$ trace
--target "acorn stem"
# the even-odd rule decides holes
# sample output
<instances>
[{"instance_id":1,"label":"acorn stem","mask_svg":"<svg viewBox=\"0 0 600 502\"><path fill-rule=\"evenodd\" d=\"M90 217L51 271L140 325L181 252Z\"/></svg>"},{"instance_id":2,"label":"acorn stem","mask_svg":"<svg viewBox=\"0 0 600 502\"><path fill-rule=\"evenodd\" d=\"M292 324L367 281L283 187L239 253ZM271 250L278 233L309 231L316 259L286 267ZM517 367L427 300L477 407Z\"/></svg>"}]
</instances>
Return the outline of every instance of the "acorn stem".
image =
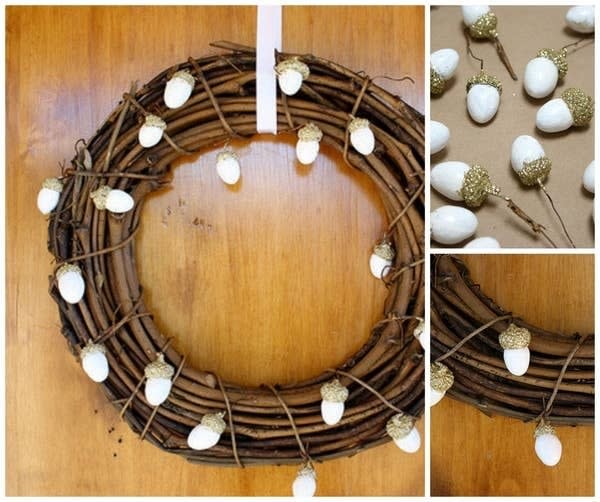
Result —
<instances>
[{"instance_id":1,"label":"acorn stem","mask_svg":"<svg viewBox=\"0 0 600 502\"><path fill-rule=\"evenodd\" d=\"M564 232L572 248L576 248L575 244L569 234L565 224L555 205L553 200L541 180L538 180L538 184L541 189L545 195L548 199L554 212L558 218Z\"/></svg>"},{"instance_id":2,"label":"acorn stem","mask_svg":"<svg viewBox=\"0 0 600 502\"><path fill-rule=\"evenodd\" d=\"M466 26L463 32L464 33L467 45L467 53L474 59L480 62L480 70L483 70L484 66L484 61L483 59L476 56L474 54L471 47L471 40L469 34L469 28L467 27Z\"/></svg>"},{"instance_id":3,"label":"acorn stem","mask_svg":"<svg viewBox=\"0 0 600 502\"><path fill-rule=\"evenodd\" d=\"M512 79L516 81L519 79L514 71L506 53L498 37L497 34L493 40L498 54L501 60L507 69Z\"/></svg>"}]
</instances>

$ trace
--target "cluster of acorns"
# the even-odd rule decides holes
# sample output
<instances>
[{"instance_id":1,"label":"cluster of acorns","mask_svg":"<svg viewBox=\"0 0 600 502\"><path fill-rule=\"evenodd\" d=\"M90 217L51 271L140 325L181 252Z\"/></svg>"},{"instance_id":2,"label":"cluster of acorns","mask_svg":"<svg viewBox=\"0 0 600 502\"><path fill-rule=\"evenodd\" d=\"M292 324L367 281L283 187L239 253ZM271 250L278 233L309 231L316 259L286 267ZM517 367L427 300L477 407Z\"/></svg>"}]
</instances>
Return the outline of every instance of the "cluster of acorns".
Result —
<instances>
[{"instance_id":1,"label":"cluster of acorns","mask_svg":"<svg viewBox=\"0 0 600 502\"><path fill-rule=\"evenodd\" d=\"M438 164L431 169L431 186L450 200L463 202L470 207L479 207L490 194L499 195L499 189L493 185L484 166L451 161ZM573 127L588 126L593 116L594 107L593 99L579 88L567 88L559 98L550 100L539 109L536 116L536 128L547 133L557 133ZM543 98L552 93L556 87L558 80L564 78L567 72L566 49L541 49L525 68L524 88L532 98ZM550 172L552 164L538 140L528 135L521 135L514 140L511 150L511 165L522 183L528 186L542 184ZM442 244L451 245L458 244L473 235L477 231L478 217L470 210L462 207L446 205L433 210L430 218L432 239ZM498 109L502 87L499 79L482 71L477 75L472 77L467 84L467 112L476 123L485 124L494 117ZM447 48L431 53L431 92L435 95L443 94L446 83L453 75L458 65L459 55L455 50ZM478 38L496 38L497 18L488 6L470 6L462 6L463 20L471 36ZM577 6L569 9L566 15L567 26L581 33L590 33L594 31L594 6ZM430 125L430 154L434 155L445 148L450 138L450 131L445 124L431 120ZM464 248L500 248L499 242L492 237L480 237L466 244ZM594 194L594 160L585 169L583 176L583 186Z\"/></svg>"}]
</instances>

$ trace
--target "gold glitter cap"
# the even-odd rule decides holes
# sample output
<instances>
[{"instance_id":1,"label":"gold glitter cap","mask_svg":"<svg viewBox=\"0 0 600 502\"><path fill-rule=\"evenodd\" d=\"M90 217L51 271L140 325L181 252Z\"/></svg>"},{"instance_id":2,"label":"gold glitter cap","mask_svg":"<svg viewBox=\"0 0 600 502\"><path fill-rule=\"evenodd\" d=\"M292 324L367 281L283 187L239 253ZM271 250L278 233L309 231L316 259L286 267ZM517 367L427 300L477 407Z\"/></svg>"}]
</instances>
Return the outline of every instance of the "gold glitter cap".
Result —
<instances>
[{"instance_id":1,"label":"gold glitter cap","mask_svg":"<svg viewBox=\"0 0 600 502\"><path fill-rule=\"evenodd\" d=\"M384 241L374 246L373 251L374 254L386 260L391 261L395 258L395 251L392 245L389 241Z\"/></svg>"},{"instance_id":2,"label":"gold glitter cap","mask_svg":"<svg viewBox=\"0 0 600 502\"><path fill-rule=\"evenodd\" d=\"M497 33L496 29L497 25L497 18L495 14L491 11L484 14L477 19L475 23L469 26L469 32L472 37L478 39L485 39L483 38L493 39L497 37Z\"/></svg>"},{"instance_id":3,"label":"gold glitter cap","mask_svg":"<svg viewBox=\"0 0 600 502\"><path fill-rule=\"evenodd\" d=\"M440 95L444 92L445 88L446 82L439 73L438 73L432 68L430 68L430 94L435 96Z\"/></svg>"},{"instance_id":4,"label":"gold glitter cap","mask_svg":"<svg viewBox=\"0 0 600 502\"><path fill-rule=\"evenodd\" d=\"M500 80L496 77L489 74L482 69L478 74L473 76L468 79L466 87L467 94L473 85L489 85L495 87L500 95L502 94L502 85Z\"/></svg>"},{"instance_id":5,"label":"gold glitter cap","mask_svg":"<svg viewBox=\"0 0 600 502\"><path fill-rule=\"evenodd\" d=\"M342 386L338 379L335 379L322 385L320 389L320 393L323 400L338 403L342 403L346 401L348 397L349 393L348 389L346 387Z\"/></svg>"},{"instance_id":6,"label":"gold glitter cap","mask_svg":"<svg viewBox=\"0 0 600 502\"><path fill-rule=\"evenodd\" d=\"M463 199L466 205L470 207L478 207L484 202L489 194L500 195L500 189L492 183L489 174L485 168L478 164L474 164L465 174L460 192L460 195Z\"/></svg>"},{"instance_id":7,"label":"gold glitter cap","mask_svg":"<svg viewBox=\"0 0 600 502\"><path fill-rule=\"evenodd\" d=\"M108 196L112 189L107 185L104 185L89 194L98 210L106 210L106 203Z\"/></svg>"},{"instance_id":8,"label":"gold glitter cap","mask_svg":"<svg viewBox=\"0 0 600 502\"><path fill-rule=\"evenodd\" d=\"M226 149L218 153L217 156L216 160L217 162L221 162L228 159L229 158L234 158L235 160L239 160L239 158L237 154L232 150L230 148L226 148Z\"/></svg>"},{"instance_id":9,"label":"gold glitter cap","mask_svg":"<svg viewBox=\"0 0 600 502\"><path fill-rule=\"evenodd\" d=\"M278 75L286 71L291 70L299 72L302 76L303 79L307 79L309 77L310 73L309 67L304 63L300 61L298 57L294 57L280 62L276 67L275 70Z\"/></svg>"},{"instance_id":10,"label":"gold glitter cap","mask_svg":"<svg viewBox=\"0 0 600 502\"><path fill-rule=\"evenodd\" d=\"M57 178L47 178L42 182L42 187L51 190L61 193L63 189L63 183Z\"/></svg>"},{"instance_id":11,"label":"gold glitter cap","mask_svg":"<svg viewBox=\"0 0 600 502\"><path fill-rule=\"evenodd\" d=\"M565 49L556 50L548 48L543 48L538 51L537 56L551 60L554 63L558 70L559 80L565 77L567 73L568 69L568 65L566 57L567 55L567 50Z\"/></svg>"},{"instance_id":12,"label":"gold glitter cap","mask_svg":"<svg viewBox=\"0 0 600 502\"><path fill-rule=\"evenodd\" d=\"M213 414L207 414L203 416L201 420L201 424L214 432L218 434L222 434L226 428L226 424L224 420L223 421L224 412Z\"/></svg>"},{"instance_id":13,"label":"gold glitter cap","mask_svg":"<svg viewBox=\"0 0 600 502\"><path fill-rule=\"evenodd\" d=\"M508 328L499 334L499 342L503 349L519 349L528 347L531 340L531 333L525 328L519 327L512 323L511 323Z\"/></svg>"},{"instance_id":14,"label":"gold glitter cap","mask_svg":"<svg viewBox=\"0 0 600 502\"><path fill-rule=\"evenodd\" d=\"M157 127L163 130L167 128L166 122L161 118L155 115L151 114L150 114L145 117L145 120L144 125L150 127Z\"/></svg>"},{"instance_id":15,"label":"gold glitter cap","mask_svg":"<svg viewBox=\"0 0 600 502\"><path fill-rule=\"evenodd\" d=\"M298 138L303 141L315 141L319 142L322 138L323 134L319 127L313 123L309 122L298 131Z\"/></svg>"},{"instance_id":16,"label":"gold glitter cap","mask_svg":"<svg viewBox=\"0 0 600 502\"><path fill-rule=\"evenodd\" d=\"M431 388L441 393L446 392L450 388L451 388L454 382L454 378L453 374L449 368L445 365L439 362L435 362L431 364L430 378L430 382Z\"/></svg>"},{"instance_id":17,"label":"gold glitter cap","mask_svg":"<svg viewBox=\"0 0 600 502\"><path fill-rule=\"evenodd\" d=\"M536 428L534 434L534 438L536 438L542 435L546 434L550 434L555 435L555 429L549 424L543 421L542 420Z\"/></svg>"},{"instance_id":18,"label":"gold glitter cap","mask_svg":"<svg viewBox=\"0 0 600 502\"><path fill-rule=\"evenodd\" d=\"M568 88L562 93L561 97L568 107L571 113L573 120L573 125L579 127L585 126L589 124L593 116L594 110L594 102L592 97L586 95L584 91L578 88Z\"/></svg>"},{"instance_id":19,"label":"gold glitter cap","mask_svg":"<svg viewBox=\"0 0 600 502\"><path fill-rule=\"evenodd\" d=\"M83 359L86 355L95 353L99 353L106 354L108 349L102 344L96 344L90 341L89 340L85 347L84 346L80 353L80 358Z\"/></svg>"},{"instance_id":20,"label":"gold glitter cap","mask_svg":"<svg viewBox=\"0 0 600 502\"><path fill-rule=\"evenodd\" d=\"M297 477L304 476L313 477L311 478L316 479L317 477L316 473L313 467L308 463L304 464L302 468L298 470Z\"/></svg>"},{"instance_id":21,"label":"gold glitter cap","mask_svg":"<svg viewBox=\"0 0 600 502\"><path fill-rule=\"evenodd\" d=\"M348 127L349 134L363 128L367 128L369 127L369 123L368 119L360 118L353 118Z\"/></svg>"},{"instance_id":22,"label":"gold glitter cap","mask_svg":"<svg viewBox=\"0 0 600 502\"><path fill-rule=\"evenodd\" d=\"M183 80L191 86L193 87L195 84L195 80L193 76L189 71L185 70L180 70L176 72L175 72L171 78L171 80L178 78L179 79Z\"/></svg>"},{"instance_id":23,"label":"gold glitter cap","mask_svg":"<svg viewBox=\"0 0 600 502\"><path fill-rule=\"evenodd\" d=\"M532 186L537 184L545 179L551 171L552 163L550 159L545 156L530 162L524 162L523 169L517 172L520 179L526 186Z\"/></svg>"},{"instance_id":24,"label":"gold glitter cap","mask_svg":"<svg viewBox=\"0 0 600 502\"><path fill-rule=\"evenodd\" d=\"M401 439L407 436L413 428L415 422L412 416L404 414L399 413L391 417L388 421L386 425L386 430L388 434L392 439L396 440Z\"/></svg>"},{"instance_id":25,"label":"gold glitter cap","mask_svg":"<svg viewBox=\"0 0 600 502\"><path fill-rule=\"evenodd\" d=\"M146 378L171 378L174 373L174 368L170 365L164 361L164 355L161 353L159 353L156 360L146 365L144 372Z\"/></svg>"},{"instance_id":26,"label":"gold glitter cap","mask_svg":"<svg viewBox=\"0 0 600 502\"><path fill-rule=\"evenodd\" d=\"M61 278L61 276L62 276L68 272L75 272L81 274L81 270L80 267L74 264L67 264L63 265L57 270L55 275L57 280Z\"/></svg>"}]
</instances>

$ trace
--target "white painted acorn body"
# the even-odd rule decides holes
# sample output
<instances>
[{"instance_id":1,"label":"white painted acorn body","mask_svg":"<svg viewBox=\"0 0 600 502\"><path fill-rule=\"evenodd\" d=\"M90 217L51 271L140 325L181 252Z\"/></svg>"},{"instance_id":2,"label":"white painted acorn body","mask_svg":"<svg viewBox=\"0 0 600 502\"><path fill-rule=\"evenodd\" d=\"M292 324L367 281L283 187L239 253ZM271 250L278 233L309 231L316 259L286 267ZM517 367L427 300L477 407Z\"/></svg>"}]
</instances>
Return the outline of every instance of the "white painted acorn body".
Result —
<instances>
[{"instance_id":1,"label":"white painted acorn body","mask_svg":"<svg viewBox=\"0 0 600 502\"><path fill-rule=\"evenodd\" d=\"M500 101L500 94L497 88L493 86L484 84L476 84L471 87L467 94L467 107L470 117L476 122L482 124L489 122L494 117L498 110Z\"/></svg>"},{"instance_id":2,"label":"white painted acorn body","mask_svg":"<svg viewBox=\"0 0 600 502\"><path fill-rule=\"evenodd\" d=\"M95 382L100 383L104 381L108 377L109 371L108 361L105 354L107 349L101 344L90 343L84 347L80 355L82 367L87 375Z\"/></svg>"},{"instance_id":3,"label":"white painted acorn body","mask_svg":"<svg viewBox=\"0 0 600 502\"><path fill-rule=\"evenodd\" d=\"M479 18L484 15L491 11L488 5L463 5L462 10L463 20L466 26L471 26L476 23Z\"/></svg>"},{"instance_id":4,"label":"white painted acorn body","mask_svg":"<svg viewBox=\"0 0 600 502\"><path fill-rule=\"evenodd\" d=\"M293 483L292 489L293 496L298 498L309 497L313 497L316 491L316 475L313 469L307 465L299 471Z\"/></svg>"},{"instance_id":5,"label":"white painted acorn body","mask_svg":"<svg viewBox=\"0 0 600 502\"><path fill-rule=\"evenodd\" d=\"M402 413L398 413L390 418L386 425L386 431L393 440L396 445L402 450L408 453L413 453L419 450L421 443L420 435L415 426L415 421L413 417Z\"/></svg>"},{"instance_id":6,"label":"white painted acorn body","mask_svg":"<svg viewBox=\"0 0 600 502\"><path fill-rule=\"evenodd\" d=\"M187 440L188 446L195 450L206 450L216 445L225 429L226 425L223 419L224 413L217 413L215 414L207 414L203 416L201 423L194 427L189 434Z\"/></svg>"},{"instance_id":7,"label":"white painted acorn body","mask_svg":"<svg viewBox=\"0 0 600 502\"><path fill-rule=\"evenodd\" d=\"M345 401L347 400L349 393L348 389L342 385L337 379L335 379L322 385L320 392L322 398L321 407L321 414L324 422L329 425L335 425L340 421L343 415L345 407Z\"/></svg>"},{"instance_id":8,"label":"white painted acorn body","mask_svg":"<svg viewBox=\"0 0 600 502\"><path fill-rule=\"evenodd\" d=\"M454 161L448 161L437 164L431 169L430 178L431 186L437 191L446 197L457 202L463 200L461 193L466 173L470 170L470 166L464 162Z\"/></svg>"},{"instance_id":9,"label":"white painted acorn body","mask_svg":"<svg viewBox=\"0 0 600 502\"><path fill-rule=\"evenodd\" d=\"M398 439L394 439L394 443L402 450L408 453L412 453L417 452L420 448L421 442L421 438L418 429L415 427L413 427L406 437Z\"/></svg>"},{"instance_id":10,"label":"white painted acorn body","mask_svg":"<svg viewBox=\"0 0 600 502\"><path fill-rule=\"evenodd\" d=\"M471 249L496 249L501 248L500 243L493 237L486 236L478 238L472 240L464 246L464 248Z\"/></svg>"},{"instance_id":11,"label":"white painted acorn body","mask_svg":"<svg viewBox=\"0 0 600 502\"><path fill-rule=\"evenodd\" d=\"M441 400L445 395L445 391L443 392L438 391L434 389L430 389L430 406L433 406L440 402Z\"/></svg>"},{"instance_id":12,"label":"white painted acorn body","mask_svg":"<svg viewBox=\"0 0 600 502\"><path fill-rule=\"evenodd\" d=\"M171 377L174 375L174 368L164 361L164 355L159 353L156 360L146 365L144 372L146 380L145 385L145 397L149 404L153 406L158 406L164 402L169 396L172 385Z\"/></svg>"},{"instance_id":13,"label":"white painted acorn body","mask_svg":"<svg viewBox=\"0 0 600 502\"><path fill-rule=\"evenodd\" d=\"M318 155L320 147L320 141L323 135L321 130L314 123L309 123L302 127L298 132L298 136L299 140L296 144L296 155L299 162L304 165L310 165L315 161Z\"/></svg>"},{"instance_id":14,"label":"white painted acorn body","mask_svg":"<svg viewBox=\"0 0 600 502\"><path fill-rule=\"evenodd\" d=\"M159 143L162 138L164 130L166 129L166 122L156 115L147 115L144 123L140 128L138 134L138 140L141 146L145 148L149 148L154 146Z\"/></svg>"},{"instance_id":15,"label":"white painted acorn body","mask_svg":"<svg viewBox=\"0 0 600 502\"><path fill-rule=\"evenodd\" d=\"M37 197L37 207L42 214L46 215L52 212L58 204L63 187L63 183L57 178L47 178L43 183Z\"/></svg>"},{"instance_id":16,"label":"white painted acorn body","mask_svg":"<svg viewBox=\"0 0 600 502\"><path fill-rule=\"evenodd\" d=\"M552 426L541 423L536 429L535 434L535 453L545 466L554 466L558 464L562 455L562 445Z\"/></svg>"},{"instance_id":17,"label":"white painted acorn body","mask_svg":"<svg viewBox=\"0 0 600 502\"><path fill-rule=\"evenodd\" d=\"M323 400L321 403L321 414L324 422L328 425L334 425L338 423L341 419L345 410L345 406L343 402L335 402Z\"/></svg>"},{"instance_id":18,"label":"white painted acorn body","mask_svg":"<svg viewBox=\"0 0 600 502\"><path fill-rule=\"evenodd\" d=\"M449 141L450 137L450 132L447 126L443 123L431 120L430 123L430 154L432 155L437 153L444 149L447 145Z\"/></svg>"},{"instance_id":19,"label":"white painted acorn body","mask_svg":"<svg viewBox=\"0 0 600 502\"><path fill-rule=\"evenodd\" d=\"M538 111L536 115L536 126L542 131L551 133L564 131L573 125L573 117L565 101L561 98L557 98L549 101L542 106Z\"/></svg>"},{"instance_id":20,"label":"white painted acorn body","mask_svg":"<svg viewBox=\"0 0 600 502\"><path fill-rule=\"evenodd\" d=\"M83 278L81 270L78 266L71 264L67 264L62 266L57 270L56 275L59 292L62 298L67 302L71 304L76 304L82 299L85 292L85 282Z\"/></svg>"},{"instance_id":21,"label":"white painted acorn body","mask_svg":"<svg viewBox=\"0 0 600 502\"><path fill-rule=\"evenodd\" d=\"M567 12L565 18L567 25L573 30L583 34L593 33L595 30L595 10L593 5L586 5L584 6L572 6Z\"/></svg>"},{"instance_id":22,"label":"white painted acorn body","mask_svg":"<svg viewBox=\"0 0 600 502\"><path fill-rule=\"evenodd\" d=\"M113 213L121 214L131 210L134 206L134 200L129 194L119 189L113 189L107 185L105 185L90 193L90 197L92 198L97 209L102 210L107 210Z\"/></svg>"},{"instance_id":23,"label":"white painted acorn body","mask_svg":"<svg viewBox=\"0 0 600 502\"><path fill-rule=\"evenodd\" d=\"M451 388L454 382L454 375L448 367L442 363L438 362L435 362L430 365L430 406L436 405L444 396L447 390Z\"/></svg>"},{"instance_id":24,"label":"white painted acorn body","mask_svg":"<svg viewBox=\"0 0 600 502\"><path fill-rule=\"evenodd\" d=\"M445 80L449 80L454 74L458 66L459 60L459 55L456 50L449 48L445 48L436 51L430 54L430 65L433 70Z\"/></svg>"},{"instance_id":25,"label":"white painted acorn body","mask_svg":"<svg viewBox=\"0 0 600 502\"><path fill-rule=\"evenodd\" d=\"M296 57L282 61L278 64L275 70L277 74L279 87L284 94L291 96L297 93L300 89L304 80L309 76L310 72L308 66L302 62Z\"/></svg>"},{"instance_id":26,"label":"white painted acorn body","mask_svg":"<svg viewBox=\"0 0 600 502\"><path fill-rule=\"evenodd\" d=\"M186 69L175 73L166 84L164 92L164 100L167 107L171 109L175 109L184 105L190 97L194 87L194 78Z\"/></svg>"},{"instance_id":27,"label":"white painted acorn body","mask_svg":"<svg viewBox=\"0 0 600 502\"><path fill-rule=\"evenodd\" d=\"M511 147L511 164L514 170L518 173L524 169L526 163L532 162L545 156L545 151L537 139L528 135L521 135L514 140Z\"/></svg>"},{"instance_id":28,"label":"white painted acorn body","mask_svg":"<svg viewBox=\"0 0 600 502\"><path fill-rule=\"evenodd\" d=\"M224 183L231 185L236 184L240 178L241 174L241 170L238 156L232 151L227 149L219 153L217 156L216 170L218 175Z\"/></svg>"},{"instance_id":29,"label":"white painted acorn body","mask_svg":"<svg viewBox=\"0 0 600 502\"><path fill-rule=\"evenodd\" d=\"M524 87L528 95L534 98L542 98L547 96L553 92L557 84L559 76L558 68L550 59L543 57L536 57L528 62L525 69L524 76Z\"/></svg>"},{"instance_id":30,"label":"white painted acorn body","mask_svg":"<svg viewBox=\"0 0 600 502\"><path fill-rule=\"evenodd\" d=\"M478 222L476 215L471 211L465 208L447 205L436 209L431 213L430 222L432 239L442 244L456 244L464 240L474 234L477 230Z\"/></svg>"},{"instance_id":31,"label":"white painted acorn body","mask_svg":"<svg viewBox=\"0 0 600 502\"><path fill-rule=\"evenodd\" d=\"M383 278L388 274L393 263L393 260L395 256L395 251L391 243L385 241L374 246L373 253L371 254L369 262L370 270L373 276L379 279Z\"/></svg>"},{"instance_id":32,"label":"white painted acorn body","mask_svg":"<svg viewBox=\"0 0 600 502\"><path fill-rule=\"evenodd\" d=\"M583 185L585 189L592 193L595 193L595 161L592 161L586 168L583 175Z\"/></svg>"},{"instance_id":33,"label":"white painted acorn body","mask_svg":"<svg viewBox=\"0 0 600 502\"><path fill-rule=\"evenodd\" d=\"M530 356L530 352L528 348L519 348L517 349L504 349L503 354L503 359L508 370L513 374L517 376L521 376L525 374L529 366Z\"/></svg>"},{"instance_id":34,"label":"white painted acorn body","mask_svg":"<svg viewBox=\"0 0 600 502\"><path fill-rule=\"evenodd\" d=\"M349 125L350 141L353 147L360 153L367 156L373 152L375 145L375 140L374 135L370 127L368 119L354 118Z\"/></svg>"},{"instance_id":35,"label":"white painted acorn body","mask_svg":"<svg viewBox=\"0 0 600 502\"><path fill-rule=\"evenodd\" d=\"M429 332L425 329L425 325L424 320L419 320L418 324L413 331L413 337L417 338L423 350L429 350Z\"/></svg>"}]
</instances>

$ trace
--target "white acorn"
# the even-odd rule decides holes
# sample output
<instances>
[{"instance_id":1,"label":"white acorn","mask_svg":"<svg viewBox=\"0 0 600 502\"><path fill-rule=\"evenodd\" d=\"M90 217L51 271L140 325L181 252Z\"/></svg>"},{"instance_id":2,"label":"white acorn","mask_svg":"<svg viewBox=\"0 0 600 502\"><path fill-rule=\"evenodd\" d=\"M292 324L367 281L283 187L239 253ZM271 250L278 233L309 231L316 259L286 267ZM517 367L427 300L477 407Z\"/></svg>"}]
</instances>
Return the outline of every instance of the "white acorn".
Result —
<instances>
[{"instance_id":1,"label":"white acorn","mask_svg":"<svg viewBox=\"0 0 600 502\"><path fill-rule=\"evenodd\" d=\"M536 138L528 135L521 135L514 140L511 147L511 164L513 169L525 185L535 185L544 180L550 172L552 165L551 161L546 157L544 149Z\"/></svg>"},{"instance_id":2,"label":"white acorn","mask_svg":"<svg viewBox=\"0 0 600 502\"><path fill-rule=\"evenodd\" d=\"M293 496L298 498L309 497L313 497L316 491L316 473L311 465L307 463L299 470L292 486Z\"/></svg>"},{"instance_id":3,"label":"white acorn","mask_svg":"<svg viewBox=\"0 0 600 502\"><path fill-rule=\"evenodd\" d=\"M81 270L77 265L71 264L65 264L58 269L55 274L58 284L59 293L65 301L71 304L76 304L82 299L85 292L85 282L83 278Z\"/></svg>"},{"instance_id":4,"label":"white acorn","mask_svg":"<svg viewBox=\"0 0 600 502\"><path fill-rule=\"evenodd\" d=\"M462 12L464 24L469 27L475 24L481 17L490 12L489 6L485 5L463 5L462 8Z\"/></svg>"},{"instance_id":5,"label":"white acorn","mask_svg":"<svg viewBox=\"0 0 600 502\"><path fill-rule=\"evenodd\" d=\"M505 364L510 373L517 376L521 376L525 374L529 366L530 358L530 352L528 347L531 339L531 335L528 329L517 326L511 323L508 328L499 334L499 343L504 350L503 355Z\"/></svg>"},{"instance_id":6,"label":"white acorn","mask_svg":"<svg viewBox=\"0 0 600 502\"><path fill-rule=\"evenodd\" d=\"M437 191L449 199L456 201L462 201L463 197L461 194L466 173L472 168L467 163L456 161L448 161L437 164L431 169L430 178L431 186Z\"/></svg>"},{"instance_id":7,"label":"white acorn","mask_svg":"<svg viewBox=\"0 0 600 502\"><path fill-rule=\"evenodd\" d=\"M52 212L58 204L63 187L62 181L56 178L46 178L42 184L42 187L38 193L37 200L37 206L41 213L46 215Z\"/></svg>"},{"instance_id":8,"label":"white acorn","mask_svg":"<svg viewBox=\"0 0 600 502\"><path fill-rule=\"evenodd\" d=\"M464 246L464 248L473 249L496 249L501 248L500 244L495 238L486 236L478 238L472 240Z\"/></svg>"},{"instance_id":9,"label":"white acorn","mask_svg":"<svg viewBox=\"0 0 600 502\"><path fill-rule=\"evenodd\" d=\"M335 425L340 421L343 415L345 407L344 403L348 399L349 392L347 388L341 385L338 379L335 379L322 385L320 389L320 393L322 398L321 407L321 414L324 422L328 425Z\"/></svg>"},{"instance_id":10,"label":"white acorn","mask_svg":"<svg viewBox=\"0 0 600 502\"><path fill-rule=\"evenodd\" d=\"M454 49L448 48L444 48L430 54L430 91L432 95L439 95L443 93L445 89L446 83L454 74L459 62L459 55Z\"/></svg>"},{"instance_id":11,"label":"white acorn","mask_svg":"<svg viewBox=\"0 0 600 502\"><path fill-rule=\"evenodd\" d=\"M562 452L562 445L559 439L556 435L554 428L550 425L545 423L542 420L536 429L534 434L535 442L535 451L539 459L547 466L554 466L558 464L561 458Z\"/></svg>"},{"instance_id":12,"label":"white acorn","mask_svg":"<svg viewBox=\"0 0 600 502\"><path fill-rule=\"evenodd\" d=\"M371 272L373 276L379 279L383 279L389 272L393 263L393 260L395 256L395 251L392 245L389 241L385 240L374 246L372 254L371 254L369 263Z\"/></svg>"},{"instance_id":13,"label":"white acorn","mask_svg":"<svg viewBox=\"0 0 600 502\"><path fill-rule=\"evenodd\" d=\"M350 141L353 147L360 153L364 155L368 155L372 153L375 147L375 139L368 120L361 118L355 118L349 123L348 130L350 133Z\"/></svg>"},{"instance_id":14,"label":"white acorn","mask_svg":"<svg viewBox=\"0 0 600 502\"><path fill-rule=\"evenodd\" d=\"M499 80L495 77L481 70L480 73L470 78L467 83L467 109L470 116L475 122L482 124L489 122L496 114L498 110L500 101L500 97L502 90L502 86Z\"/></svg>"},{"instance_id":15,"label":"white acorn","mask_svg":"<svg viewBox=\"0 0 600 502\"><path fill-rule=\"evenodd\" d=\"M129 194L119 189L113 189L107 185L104 185L89 194L98 210L107 210L113 213L121 214L131 210L134 206L134 200Z\"/></svg>"},{"instance_id":16,"label":"white acorn","mask_svg":"<svg viewBox=\"0 0 600 502\"><path fill-rule=\"evenodd\" d=\"M400 449L408 453L413 453L419 450L421 444L421 440L419 432L415 426L415 422L414 418L407 415L399 413L391 417L386 424L386 431Z\"/></svg>"},{"instance_id":17,"label":"white acorn","mask_svg":"<svg viewBox=\"0 0 600 502\"><path fill-rule=\"evenodd\" d=\"M149 148L154 146L159 143L167 126L165 121L161 118L155 115L150 114L145 117L144 123L140 128L138 134L138 140L141 146L145 148Z\"/></svg>"},{"instance_id":18,"label":"white acorn","mask_svg":"<svg viewBox=\"0 0 600 502\"><path fill-rule=\"evenodd\" d=\"M230 149L225 149L217 154L216 169L218 175L224 183L231 185L236 184L240 178L241 174L241 170L238 155Z\"/></svg>"},{"instance_id":19,"label":"white acorn","mask_svg":"<svg viewBox=\"0 0 600 502\"><path fill-rule=\"evenodd\" d=\"M586 5L584 6L572 6L567 12L565 18L567 25L576 32L584 34L593 33L595 30L595 12L594 5Z\"/></svg>"},{"instance_id":20,"label":"white acorn","mask_svg":"<svg viewBox=\"0 0 600 502\"><path fill-rule=\"evenodd\" d=\"M450 369L445 365L438 362L431 363L430 372L430 406L436 405L444 396L447 390L451 388L454 382L454 376Z\"/></svg>"},{"instance_id":21,"label":"white acorn","mask_svg":"<svg viewBox=\"0 0 600 502\"><path fill-rule=\"evenodd\" d=\"M310 73L309 67L296 57L284 60L277 65L275 69L278 79L279 86L283 93L289 96L296 94L300 90L303 81L309 77Z\"/></svg>"},{"instance_id":22,"label":"white acorn","mask_svg":"<svg viewBox=\"0 0 600 502\"><path fill-rule=\"evenodd\" d=\"M430 123L430 155L436 154L442 150L446 147L449 141L450 137L450 132L447 126L443 123L431 120Z\"/></svg>"},{"instance_id":23,"label":"white acorn","mask_svg":"<svg viewBox=\"0 0 600 502\"><path fill-rule=\"evenodd\" d=\"M581 127L588 125L592 119L594 110L593 99L585 94L581 89L575 88L569 88L564 91L560 98L553 99L544 104L538 111L536 115L536 127L542 131L551 133L560 132L568 129L572 126Z\"/></svg>"},{"instance_id":24,"label":"white acorn","mask_svg":"<svg viewBox=\"0 0 600 502\"><path fill-rule=\"evenodd\" d=\"M423 349L424 350L428 350L429 346L429 337L428 333L425 329L425 323L423 319L419 319L417 326L413 329L413 336L418 339L419 342Z\"/></svg>"},{"instance_id":25,"label":"white acorn","mask_svg":"<svg viewBox=\"0 0 600 502\"><path fill-rule=\"evenodd\" d=\"M221 435L225 431L226 427L225 421L223 420L224 412L213 414L207 414L203 416L201 423L194 427L189 434L187 440L188 446L195 450L206 450L216 445L220 439Z\"/></svg>"},{"instance_id":26,"label":"white acorn","mask_svg":"<svg viewBox=\"0 0 600 502\"><path fill-rule=\"evenodd\" d=\"M145 397L149 404L153 406L158 406L164 402L168 397L172 386L171 378L174 374L174 368L164 361L164 354L158 353L156 360L146 365L144 372L146 380L145 387Z\"/></svg>"},{"instance_id":27,"label":"white acorn","mask_svg":"<svg viewBox=\"0 0 600 502\"><path fill-rule=\"evenodd\" d=\"M585 189L592 193L595 193L595 161L593 160L586 168L583 175L583 185Z\"/></svg>"},{"instance_id":28,"label":"white acorn","mask_svg":"<svg viewBox=\"0 0 600 502\"><path fill-rule=\"evenodd\" d=\"M304 165L311 165L316 159L319 152L319 142L321 141L323 134L321 130L313 123L308 123L298 131L298 141L296 145L296 155L299 162Z\"/></svg>"},{"instance_id":29,"label":"white acorn","mask_svg":"<svg viewBox=\"0 0 600 502\"><path fill-rule=\"evenodd\" d=\"M431 235L432 239L442 244L456 244L464 240L472 235L476 232L478 224L478 220L475 214L471 211L462 207L446 205L438 208L431 213L430 218Z\"/></svg>"},{"instance_id":30,"label":"white acorn","mask_svg":"<svg viewBox=\"0 0 600 502\"><path fill-rule=\"evenodd\" d=\"M108 361L106 355L106 347L102 344L96 344L89 341L87 345L81 350L80 355L81 364L85 372L94 382L101 383L108 377L109 371Z\"/></svg>"},{"instance_id":31,"label":"white acorn","mask_svg":"<svg viewBox=\"0 0 600 502\"><path fill-rule=\"evenodd\" d=\"M194 76L188 70L181 70L174 73L173 75L166 84L164 92L164 100L167 107L171 109L175 109L184 105L191 95L195 84Z\"/></svg>"},{"instance_id":32,"label":"white acorn","mask_svg":"<svg viewBox=\"0 0 600 502\"><path fill-rule=\"evenodd\" d=\"M524 79L524 87L528 95L534 98L542 98L547 96L553 92L556 87L558 80L564 78L567 72L568 67L566 59L567 52L566 49L557 50L549 49L541 49L535 58L529 61L525 68Z\"/></svg>"}]
</instances>

